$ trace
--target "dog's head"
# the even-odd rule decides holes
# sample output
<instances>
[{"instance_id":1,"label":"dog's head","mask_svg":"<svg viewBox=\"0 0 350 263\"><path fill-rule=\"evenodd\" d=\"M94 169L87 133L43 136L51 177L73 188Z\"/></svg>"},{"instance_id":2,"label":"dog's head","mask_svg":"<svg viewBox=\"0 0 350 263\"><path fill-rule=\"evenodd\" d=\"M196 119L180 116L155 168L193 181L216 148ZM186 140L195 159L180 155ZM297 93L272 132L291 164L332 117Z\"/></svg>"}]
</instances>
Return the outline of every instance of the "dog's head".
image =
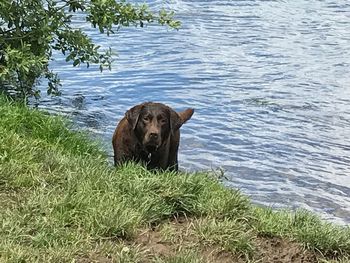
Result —
<instances>
[{"instance_id":1,"label":"dog's head","mask_svg":"<svg viewBox=\"0 0 350 263\"><path fill-rule=\"evenodd\" d=\"M182 112L177 113L172 109L164 104L148 102L135 106L127 111L125 115L134 132L141 143L148 152L154 152L167 140L170 134L172 134L180 128L186 121L190 119L194 111L193 109L188 109Z\"/></svg>"}]
</instances>

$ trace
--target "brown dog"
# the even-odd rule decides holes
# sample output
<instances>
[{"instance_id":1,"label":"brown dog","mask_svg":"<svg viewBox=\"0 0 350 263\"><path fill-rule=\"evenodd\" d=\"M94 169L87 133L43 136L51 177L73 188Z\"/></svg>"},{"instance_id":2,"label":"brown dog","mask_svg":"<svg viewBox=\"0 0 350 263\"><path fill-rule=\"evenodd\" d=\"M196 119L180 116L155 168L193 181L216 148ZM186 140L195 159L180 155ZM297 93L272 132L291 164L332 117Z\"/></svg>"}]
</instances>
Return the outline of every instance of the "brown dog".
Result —
<instances>
[{"instance_id":1,"label":"brown dog","mask_svg":"<svg viewBox=\"0 0 350 263\"><path fill-rule=\"evenodd\" d=\"M178 170L178 151L180 136L179 128L193 115L194 110L190 108L182 112L177 113L169 107L160 103L147 102L133 107L126 112L124 117L119 123L114 133L112 141L114 152L114 158L115 166L127 161L134 161L146 163L148 169L152 169L156 168L161 169Z\"/></svg>"}]
</instances>

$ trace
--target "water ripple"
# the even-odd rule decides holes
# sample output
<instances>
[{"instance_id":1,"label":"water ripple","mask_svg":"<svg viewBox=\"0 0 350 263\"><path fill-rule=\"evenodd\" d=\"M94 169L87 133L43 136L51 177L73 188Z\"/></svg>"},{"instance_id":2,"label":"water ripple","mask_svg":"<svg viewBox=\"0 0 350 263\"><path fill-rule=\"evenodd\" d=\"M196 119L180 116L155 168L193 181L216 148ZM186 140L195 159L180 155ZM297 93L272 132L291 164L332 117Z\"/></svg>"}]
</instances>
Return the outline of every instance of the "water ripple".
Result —
<instances>
[{"instance_id":1,"label":"water ripple","mask_svg":"<svg viewBox=\"0 0 350 263\"><path fill-rule=\"evenodd\" d=\"M57 98L43 97L40 107L69 115L79 126L84 127L104 140L107 150L112 153L110 141L115 125L129 107L144 101L161 101L179 110L194 106L196 111L192 119L183 126L179 157L181 168L185 170L224 169L229 180L225 184L229 187L239 187L256 202L276 207L301 207L315 211L328 219L342 223L350 223L350 62L350 5L344 0L307 1L215 0L156 0L149 1L152 8L167 7L176 11L178 17L184 24L178 32L150 25L145 28L123 28L116 36L105 37L92 30L78 14L76 18L76 26L83 29L104 48L111 46L119 52L112 71L100 74L96 67L72 69L58 53L51 65L61 76L63 84L63 95Z\"/></svg>"}]
</instances>

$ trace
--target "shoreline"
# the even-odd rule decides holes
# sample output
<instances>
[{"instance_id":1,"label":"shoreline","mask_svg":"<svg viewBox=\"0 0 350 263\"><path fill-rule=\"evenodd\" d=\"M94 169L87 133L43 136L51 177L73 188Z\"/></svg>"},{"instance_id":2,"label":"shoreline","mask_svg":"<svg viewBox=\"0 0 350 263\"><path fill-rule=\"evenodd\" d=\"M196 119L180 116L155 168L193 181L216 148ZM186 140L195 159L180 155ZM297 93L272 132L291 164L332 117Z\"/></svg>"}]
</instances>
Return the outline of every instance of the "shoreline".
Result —
<instances>
[{"instance_id":1,"label":"shoreline","mask_svg":"<svg viewBox=\"0 0 350 263\"><path fill-rule=\"evenodd\" d=\"M109 165L107 155L96 142L91 141L85 133L69 130L69 122L65 118L15 104L0 96L0 202L2 229L0 236L0 262L7 262L79 262L348 262L350 255L350 228L322 220L313 213L302 210L291 212L287 210L276 210L251 204L249 198L237 190L226 187L210 173L200 172L192 173L150 172L138 165L129 164L117 169Z\"/></svg>"}]
</instances>

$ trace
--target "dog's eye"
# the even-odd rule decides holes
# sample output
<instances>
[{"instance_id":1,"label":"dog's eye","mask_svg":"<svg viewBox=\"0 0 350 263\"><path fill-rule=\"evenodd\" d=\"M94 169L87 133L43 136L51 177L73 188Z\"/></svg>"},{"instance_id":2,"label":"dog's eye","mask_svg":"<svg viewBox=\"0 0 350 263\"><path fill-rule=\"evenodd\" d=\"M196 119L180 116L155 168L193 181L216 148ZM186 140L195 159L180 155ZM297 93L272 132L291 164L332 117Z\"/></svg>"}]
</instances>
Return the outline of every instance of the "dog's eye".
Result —
<instances>
[{"instance_id":1,"label":"dog's eye","mask_svg":"<svg viewBox=\"0 0 350 263\"><path fill-rule=\"evenodd\" d=\"M147 116L145 116L144 118L143 116L143 121L147 122L151 119Z\"/></svg>"},{"instance_id":2,"label":"dog's eye","mask_svg":"<svg viewBox=\"0 0 350 263\"><path fill-rule=\"evenodd\" d=\"M165 119L160 119L160 123L162 124L166 124L167 122L167 120Z\"/></svg>"}]
</instances>

